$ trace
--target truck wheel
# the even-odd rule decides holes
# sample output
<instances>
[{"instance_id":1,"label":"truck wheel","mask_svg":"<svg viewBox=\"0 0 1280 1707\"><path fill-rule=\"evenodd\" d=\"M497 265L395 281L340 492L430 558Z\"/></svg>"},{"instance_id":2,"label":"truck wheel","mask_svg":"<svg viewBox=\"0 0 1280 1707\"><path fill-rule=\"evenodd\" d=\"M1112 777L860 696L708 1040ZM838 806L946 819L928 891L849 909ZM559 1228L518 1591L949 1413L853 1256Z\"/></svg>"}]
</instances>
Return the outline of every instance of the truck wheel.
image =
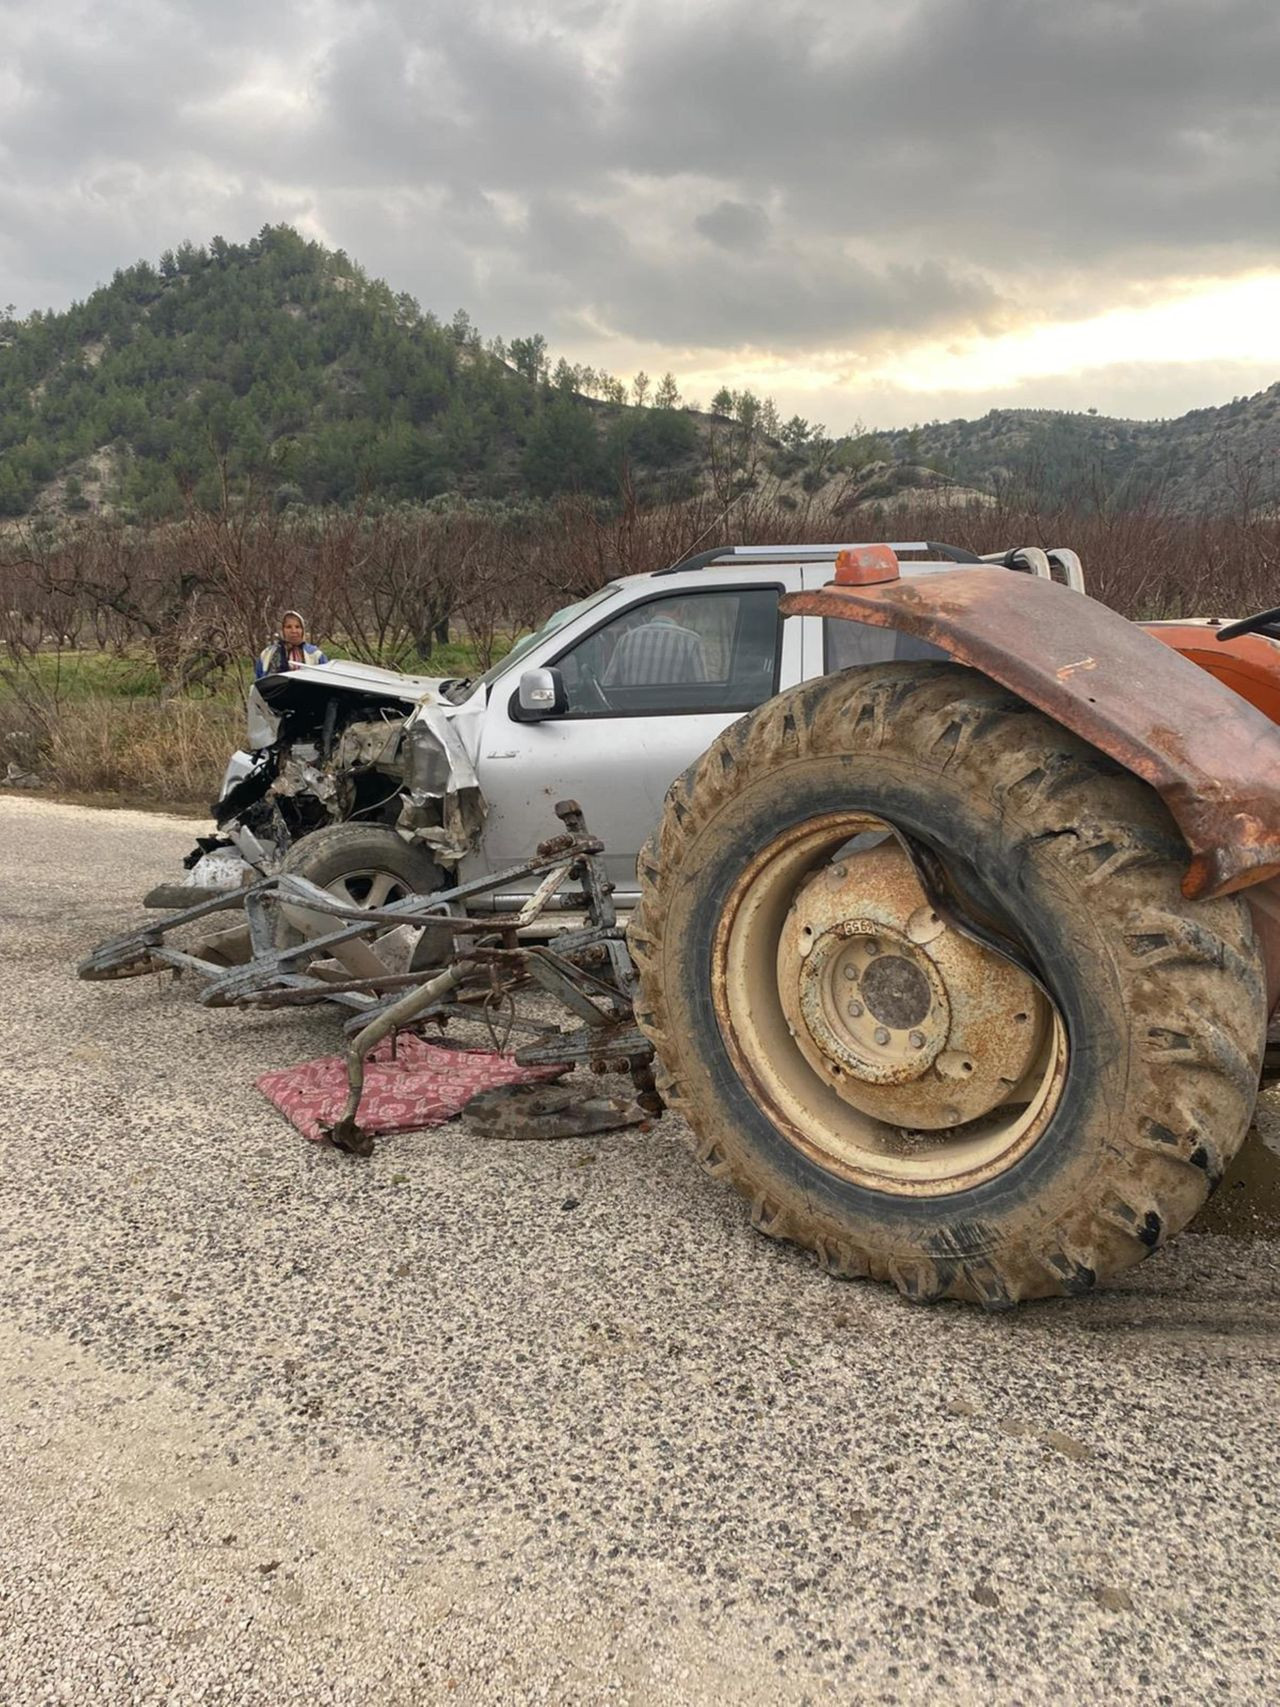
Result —
<instances>
[{"instance_id":1,"label":"truck wheel","mask_svg":"<svg viewBox=\"0 0 1280 1707\"><path fill-rule=\"evenodd\" d=\"M282 873L299 874L352 906L379 908L414 894L426 895L447 886L444 871L424 848L407 842L390 828L342 822L308 833L292 845L281 867ZM288 904L281 907L276 932L276 947L296 947L305 937L340 928L340 922L323 914ZM425 927L424 937L439 938L443 958L447 958L453 934ZM415 963L433 965L415 950Z\"/></svg>"},{"instance_id":2,"label":"truck wheel","mask_svg":"<svg viewBox=\"0 0 1280 1707\"><path fill-rule=\"evenodd\" d=\"M892 664L824 678L782 695L732 726L671 788L660 828L640 857L643 900L629 935L642 974L637 1018L656 1050L663 1095L691 1124L703 1166L746 1196L760 1231L806 1246L831 1273L891 1280L910 1299L960 1298L998 1309L1025 1298L1081 1292L1137 1263L1192 1219L1247 1133L1267 1027L1261 961L1245 904L1234 898L1188 903L1179 889L1188 854L1156 793L982 675L939 664Z\"/></svg>"}]
</instances>

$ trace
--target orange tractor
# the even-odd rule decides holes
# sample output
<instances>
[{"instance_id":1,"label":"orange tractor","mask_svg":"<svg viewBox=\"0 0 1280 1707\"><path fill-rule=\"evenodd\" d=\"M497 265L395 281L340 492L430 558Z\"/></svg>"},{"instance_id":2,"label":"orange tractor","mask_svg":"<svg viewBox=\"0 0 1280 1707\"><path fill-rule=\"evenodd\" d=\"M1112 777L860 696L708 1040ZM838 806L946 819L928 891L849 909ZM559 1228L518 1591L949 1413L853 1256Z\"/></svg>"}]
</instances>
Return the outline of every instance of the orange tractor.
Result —
<instances>
[{"instance_id":1,"label":"orange tractor","mask_svg":"<svg viewBox=\"0 0 1280 1707\"><path fill-rule=\"evenodd\" d=\"M807 1247L831 1273L890 1280L910 1299L959 1298L997 1309L1027 1298L1083 1292L1146 1257L1191 1220L1219 1181L1251 1125L1280 978L1280 608L1235 623L1132 624L1076 590L990 565L904 579L890 546L845 550L828 587L789 595L783 609L898 630L911 657L809 680L732 725L671 789L661 827L640 857L643 899L629 935L641 978L637 1016L656 1053L660 1088L693 1128L701 1162L748 1198L757 1228Z\"/></svg>"}]
</instances>

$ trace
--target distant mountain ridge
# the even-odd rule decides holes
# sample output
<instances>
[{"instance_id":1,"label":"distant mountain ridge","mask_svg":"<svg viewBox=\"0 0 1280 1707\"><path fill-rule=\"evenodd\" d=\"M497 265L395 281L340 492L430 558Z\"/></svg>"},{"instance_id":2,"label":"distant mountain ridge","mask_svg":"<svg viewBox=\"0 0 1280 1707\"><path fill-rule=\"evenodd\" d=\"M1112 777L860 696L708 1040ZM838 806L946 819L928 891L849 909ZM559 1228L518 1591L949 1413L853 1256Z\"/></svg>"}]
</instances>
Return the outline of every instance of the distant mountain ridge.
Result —
<instances>
[{"instance_id":1,"label":"distant mountain ridge","mask_svg":"<svg viewBox=\"0 0 1280 1707\"><path fill-rule=\"evenodd\" d=\"M981 418L833 438L797 417L783 424L769 399L721 391L706 412L683 406L671 375L654 387L642 374L628 387L609 376L551 361L541 336L485 344L463 311L446 325L339 253L278 225L245 244L182 245L153 264L139 261L63 313L0 314L0 516L102 512L141 523L173 516L188 502L216 502L224 481L253 481L281 503L419 502L450 496L508 504L578 491L608 499L624 475L643 502L679 498L701 489L734 492L771 482L785 505L817 497L838 511L911 502L976 503L1001 493L1050 505L1084 499L1210 512L1280 507L1280 384L1249 398L1164 421L1143 422L1048 410L995 410Z\"/></svg>"},{"instance_id":2,"label":"distant mountain ridge","mask_svg":"<svg viewBox=\"0 0 1280 1707\"><path fill-rule=\"evenodd\" d=\"M1257 394L1167 420L1134 421L1087 413L1040 410L994 410L977 420L960 419L878 434L893 459L922 462L978 489L1031 491L1048 503L1101 495L1115 505L1149 502L1183 512L1273 508L1280 505L1280 386L1279 382Z\"/></svg>"}]
</instances>

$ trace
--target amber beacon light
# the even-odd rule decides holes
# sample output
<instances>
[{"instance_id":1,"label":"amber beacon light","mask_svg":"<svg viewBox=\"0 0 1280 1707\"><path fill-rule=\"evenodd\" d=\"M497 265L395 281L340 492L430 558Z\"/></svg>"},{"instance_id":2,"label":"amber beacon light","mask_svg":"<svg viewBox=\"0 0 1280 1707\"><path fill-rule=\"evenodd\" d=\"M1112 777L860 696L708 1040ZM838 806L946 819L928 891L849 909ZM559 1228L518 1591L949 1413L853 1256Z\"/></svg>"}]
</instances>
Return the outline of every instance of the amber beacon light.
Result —
<instances>
[{"instance_id":1,"label":"amber beacon light","mask_svg":"<svg viewBox=\"0 0 1280 1707\"><path fill-rule=\"evenodd\" d=\"M896 552L888 544L870 544L843 549L836 557L834 579L835 585L858 586L895 581L900 578L899 564Z\"/></svg>"}]
</instances>

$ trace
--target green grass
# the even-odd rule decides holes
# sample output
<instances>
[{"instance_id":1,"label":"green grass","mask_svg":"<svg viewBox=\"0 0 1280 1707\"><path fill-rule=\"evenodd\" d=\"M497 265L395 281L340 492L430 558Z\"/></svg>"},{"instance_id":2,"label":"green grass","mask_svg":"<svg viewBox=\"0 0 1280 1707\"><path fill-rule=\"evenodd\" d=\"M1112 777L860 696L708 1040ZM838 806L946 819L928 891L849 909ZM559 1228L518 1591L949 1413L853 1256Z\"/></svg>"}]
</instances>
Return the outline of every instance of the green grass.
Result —
<instances>
[{"instance_id":1,"label":"green grass","mask_svg":"<svg viewBox=\"0 0 1280 1707\"><path fill-rule=\"evenodd\" d=\"M119 655L113 652L68 650L60 652L45 651L24 655L18 662L0 657L0 678L20 687L29 686L52 701L78 700L102 696L123 699L158 699L163 682L151 658L140 654Z\"/></svg>"},{"instance_id":2,"label":"green grass","mask_svg":"<svg viewBox=\"0 0 1280 1707\"><path fill-rule=\"evenodd\" d=\"M164 680L148 653L67 649L24 654L19 661L0 655L0 693L31 690L42 699L58 704L89 699L160 700ZM480 675L484 667L472 642L459 639L434 648L425 660L414 656L382 659L385 666L408 674L443 677ZM245 659L239 680L233 671L178 697L195 701L216 701L226 704L239 700L252 677L252 660ZM351 658L354 653L339 639L321 643L330 658ZM505 656L516 636L500 636L492 650L495 659Z\"/></svg>"},{"instance_id":3,"label":"green grass","mask_svg":"<svg viewBox=\"0 0 1280 1707\"><path fill-rule=\"evenodd\" d=\"M466 677L483 673L484 665L479 661L476 648L471 642L459 640L434 647L426 659L413 658L398 666L407 673L435 677ZM495 659L509 651L513 640L504 637L494 648Z\"/></svg>"}]
</instances>

